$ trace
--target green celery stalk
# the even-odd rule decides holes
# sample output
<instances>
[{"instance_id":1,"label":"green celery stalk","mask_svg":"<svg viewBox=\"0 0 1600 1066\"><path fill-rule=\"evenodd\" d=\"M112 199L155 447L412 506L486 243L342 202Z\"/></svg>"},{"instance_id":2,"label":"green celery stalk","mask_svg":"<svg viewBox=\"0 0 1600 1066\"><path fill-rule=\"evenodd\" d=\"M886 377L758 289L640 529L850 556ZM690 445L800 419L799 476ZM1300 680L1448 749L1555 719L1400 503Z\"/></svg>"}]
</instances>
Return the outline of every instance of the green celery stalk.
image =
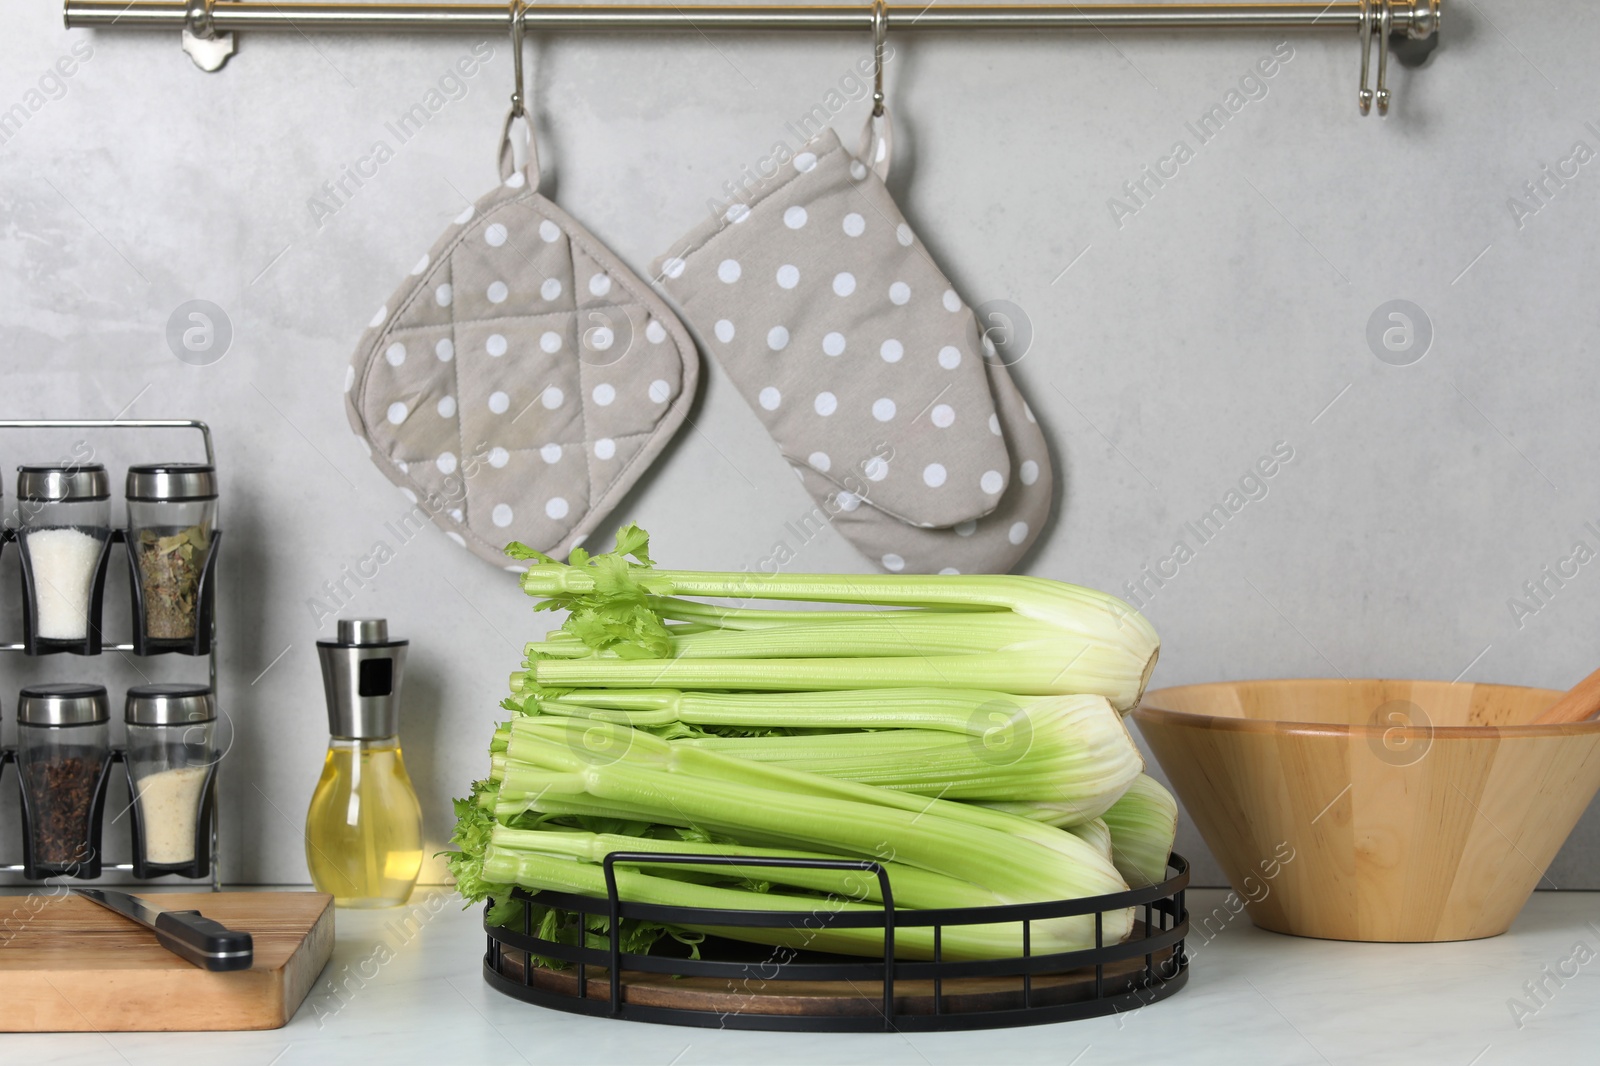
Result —
<instances>
[{"instance_id":1,"label":"green celery stalk","mask_svg":"<svg viewBox=\"0 0 1600 1066\"><path fill-rule=\"evenodd\" d=\"M929 609L908 608L883 611L861 610L826 611L816 610L772 610L728 606L669 596L649 596L645 602L663 619L697 623L720 629L742 630L821 622L885 619L902 619L912 614L937 612L943 614L982 612L999 610L988 606L965 606L949 604Z\"/></svg>"},{"instance_id":2,"label":"green celery stalk","mask_svg":"<svg viewBox=\"0 0 1600 1066\"><path fill-rule=\"evenodd\" d=\"M498 848L600 864L608 853L645 852L669 855L709 855L741 857L836 859L840 856L813 851L750 847L733 844L591 833L557 828L530 830L496 826L491 835L491 844ZM794 867L732 866L690 866L674 863L652 867L647 863L633 863L637 868L649 868L662 877L675 870L695 870L723 877L775 882L801 889L832 894L862 902L881 903L881 887L875 873ZM999 905L1006 901L985 887L901 863L883 862L897 906L919 908L949 908Z\"/></svg>"},{"instance_id":3,"label":"green celery stalk","mask_svg":"<svg viewBox=\"0 0 1600 1066\"><path fill-rule=\"evenodd\" d=\"M563 564L516 545L507 551L532 563L519 580L528 594L544 597L538 607L569 609L565 630L601 654L572 659L567 641L529 645L527 671L511 680L514 693L535 684L559 687L694 688L773 691L932 686L997 689L1031 695L1090 693L1104 696L1123 712L1136 704L1155 662L1160 642L1146 620L1121 601L1102 592L1044 579L1006 575L761 575L652 569L646 534L632 526L619 530L617 551L592 558L580 551ZM695 597L862 604L919 609L898 620L881 611L867 621L823 620L673 636L656 610L661 597Z\"/></svg>"},{"instance_id":4,"label":"green celery stalk","mask_svg":"<svg viewBox=\"0 0 1600 1066\"><path fill-rule=\"evenodd\" d=\"M1065 639L1034 642L1028 647L971 655L864 656L844 658L742 659L633 659L591 658L531 660L527 670L512 675L510 684L514 695L534 684L559 687L599 686L621 688L671 687L773 691L948 686L954 688L1004 689L1020 695L1091 694L1105 696L1122 713L1136 705L1153 659L1086 640Z\"/></svg>"},{"instance_id":5,"label":"green celery stalk","mask_svg":"<svg viewBox=\"0 0 1600 1066\"><path fill-rule=\"evenodd\" d=\"M739 927L687 926L697 931L761 944L860 955L882 955L882 933L874 929L827 929L827 916L840 912L871 913L879 907L853 901L849 896L829 898L758 892L699 884L618 866L617 883L619 896L633 902L732 910L792 911L809 915L804 926L795 929ZM499 883L604 897L607 889L599 866L490 845L483 861L483 877ZM1016 956L1022 953L1021 923L990 923L943 928L940 945L940 956L953 961ZM1030 949L1036 954L1078 950L1093 945L1093 929L1077 918L1033 922ZM906 927L895 929L896 957L930 960L935 952L931 927ZM1106 934L1109 940L1113 923L1108 921Z\"/></svg>"},{"instance_id":6,"label":"green celery stalk","mask_svg":"<svg viewBox=\"0 0 1600 1066\"><path fill-rule=\"evenodd\" d=\"M1109 860L1112 856L1112 840L1109 828L1103 818L1097 818L1068 827L1069 832L1093 846Z\"/></svg>"},{"instance_id":7,"label":"green celery stalk","mask_svg":"<svg viewBox=\"0 0 1600 1066\"><path fill-rule=\"evenodd\" d=\"M919 688L770 693L760 692L721 693L659 689L586 689L558 690L556 696L533 690L518 701L525 712L598 719L637 727L655 727L679 724L707 727L846 729L916 728L945 730L974 736L993 727L992 711L1007 717L1038 699L992 690L925 687Z\"/></svg>"},{"instance_id":8,"label":"green celery stalk","mask_svg":"<svg viewBox=\"0 0 1600 1066\"><path fill-rule=\"evenodd\" d=\"M1156 779L1141 774L1118 801L1107 810L1103 817L1110 831L1112 846L1111 858L1118 870L1131 886L1141 887L1165 881L1168 859L1175 839L1177 823L1177 801Z\"/></svg>"},{"instance_id":9,"label":"green celery stalk","mask_svg":"<svg viewBox=\"0 0 1600 1066\"><path fill-rule=\"evenodd\" d=\"M743 630L706 628L696 631L671 630L671 657L679 659L763 659L930 655L969 655L1028 645L1040 638L1038 623L1004 612L946 614L937 612L899 611L880 617L815 620ZM565 637L526 645L528 659L573 658L575 641ZM591 651L592 658L618 659L615 651Z\"/></svg>"},{"instance_id":10,"label":"green celery stalk","mask_svg":"<svg viewBox=\"0 0 1600 1066\"><path fill-rule=\"evenodd\" d=\"M661 824L700 828L750 846L775 846L900 862L985 886L1011 902L1030 902L1119 891L1126 886L1105 858L1071 834L977 807L842 782L674 746L636 731L588 723L591 730L609 728L633 735L613 744L614 759L585 765L575 724L525 717L514 722L497 812L502 821L528 810L555 814L615 812L616 817L646 817ZM1127 931L1128 914L1108 915L1107 935L1119 940ZM1074 927L1085 924L1077 918L1059 920Z\"/></svg>"},{"instance_id":11,"label":"green celery stalk","mask_svg":"<svg viewBox=\"0 0 1600 1066\"><path fill-rule=\"evenodd\" d=\"M675 740L671 743L912 793L957 799L1073 802L1081 808L1084 820L1096 818L1113 804L1143 770L1143 759L1115 710L1100 696L1047 697L1020 705L992 703L969 715L964 732L911 728L789 736L719 737Z\"/></svg>"}]
</instances>

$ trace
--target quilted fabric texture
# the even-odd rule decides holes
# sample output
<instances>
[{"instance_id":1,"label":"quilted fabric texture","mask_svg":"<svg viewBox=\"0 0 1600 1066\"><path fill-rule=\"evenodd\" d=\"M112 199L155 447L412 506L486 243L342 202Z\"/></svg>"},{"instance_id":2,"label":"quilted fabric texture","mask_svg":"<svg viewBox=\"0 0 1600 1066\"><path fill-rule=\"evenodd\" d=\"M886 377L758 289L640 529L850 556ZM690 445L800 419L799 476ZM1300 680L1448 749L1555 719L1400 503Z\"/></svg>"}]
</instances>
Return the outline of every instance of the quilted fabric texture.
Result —
<instances>
[{"instance_id":1,"label":"quilted fabric texture","mask_svg":"<svg viewBox=\"0 0 1600 1066\"><path fill-rule=\"evenodd\" d=\"M803 147L780 178L696 229L653 265L659 283L742 392L827 518L871 559L888 570L987 572L1008 571L1034 541L1050 511L1052 480L1046 442L970 308L963 302L900 213L875 169L851 156L829 129Z\"/></svg>"},{"instance_id":2,"label":"quilted fabric texture","mask_svg":"<svg viewBox=\"0 0 1600 1066\"><path fill-rule=\"evenodd\" d=\"M698 361L691 339L662 299L570 216L536 191L520 170L457 218L365 330L346 380L347 415L381 471L423 507L453 541L502 566L504 543L516 539L561 558L578 545L650 464L687 414L697 384Z\"/></svg>"}]
</instances>

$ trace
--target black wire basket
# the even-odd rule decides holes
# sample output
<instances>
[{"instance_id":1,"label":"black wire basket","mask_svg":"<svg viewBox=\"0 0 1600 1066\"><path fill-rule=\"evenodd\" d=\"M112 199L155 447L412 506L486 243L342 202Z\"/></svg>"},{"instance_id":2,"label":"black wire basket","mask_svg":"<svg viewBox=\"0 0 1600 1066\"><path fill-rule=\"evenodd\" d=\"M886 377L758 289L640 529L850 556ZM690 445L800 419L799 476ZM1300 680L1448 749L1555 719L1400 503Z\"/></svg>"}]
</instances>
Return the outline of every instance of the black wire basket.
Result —
<instances>
[{"instance_id":1,"label":"black wire basket","mask_svg":"<svg viewBox=\"0 0 1600 1066\"><path fill-rule=\"evenodd\" d=\"M514 998L570 1013L702 1027L794 1031L937 1031L1042 1024L1132 1011L1176 993L1188 980L1186 892L1189 863L1175 852L1161 884L1093 897L979 908L896 910L887 873L877 862L628 853L613 853L605 858L607 897L514 890L514 898L553 909L585 930L591 916L607 920L607 947L560 943L536 935L530 909L525 907L519 929L485 924L488 942L483 974L491 987ZM642 863L822 868L861 871L877 876L885 905L873 911L742 911L631 903L618 896L615 867ZM674 941L643 955L621 951L618 923L626 918L698 927L752 927L766 929L873 928L883 932L884 954L880 960L758 945L707 936L696 960ZM1010 958L963 961L943 960L940 945L946 927L1020 923L1022 955ZM1061 953L1035 954L1031 951L1033 922L1094 914L1095 947ZM933 960L909 960L895 955L895 931L914 927L932 928ZM1104 942L1102 913L1135 907L1133 934L1119 942Z\"/></svg>"}]
</instances>

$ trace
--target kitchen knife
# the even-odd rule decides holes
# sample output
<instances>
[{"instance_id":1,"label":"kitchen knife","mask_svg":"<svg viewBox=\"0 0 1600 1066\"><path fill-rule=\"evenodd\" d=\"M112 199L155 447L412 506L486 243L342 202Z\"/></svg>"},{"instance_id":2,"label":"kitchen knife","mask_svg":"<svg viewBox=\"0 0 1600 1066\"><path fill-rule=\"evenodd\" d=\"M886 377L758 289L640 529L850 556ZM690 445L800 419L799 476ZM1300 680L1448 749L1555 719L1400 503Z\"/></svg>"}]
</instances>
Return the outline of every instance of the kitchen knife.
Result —
<instances>
[{"instance_id":1,"label":"kitchen knife","mask_svg":"<svg viewBox=\"0 0 1600 1066\"><path fill-rule=\"evenodd\" d=\"M74 888L76 894L152 930L163 947L188 962L214 972L249 970L253 960L253 942L250 933L232 930L204 916L197 910L159 910L141 898L124 892L98 889Z\"/></svg>"}]
</instances>

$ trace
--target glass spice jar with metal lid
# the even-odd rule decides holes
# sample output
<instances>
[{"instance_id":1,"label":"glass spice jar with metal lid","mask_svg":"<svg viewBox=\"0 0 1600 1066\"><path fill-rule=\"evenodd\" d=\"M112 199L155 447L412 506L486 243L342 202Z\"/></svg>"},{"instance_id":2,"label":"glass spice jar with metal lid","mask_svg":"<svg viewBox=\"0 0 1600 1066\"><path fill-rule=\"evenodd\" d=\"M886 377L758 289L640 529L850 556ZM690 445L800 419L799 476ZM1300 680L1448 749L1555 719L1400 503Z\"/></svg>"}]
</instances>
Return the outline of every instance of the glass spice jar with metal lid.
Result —
<instances>
[{"instance_id":1,"label":"glass spice jar with metal lid","mask_svg":"<svg viewBox=\"0 0 1600 1066\"><path fill-rule=\"evenodd\" d=\"M126 762L134 805L135 876L144 877L168 873L201 876L209 865L212 798L210 788L218 755L215 743L216 708L213 694L206 684L168 684L139 685L128 689L125 706Z\"/></svg>"},{"instance_id":2,"label":"glass spice jar with metal lid","mask_svg":"<svg viewBox=\"0 0 1600 1066\"><path fill-rule=\"evenodd\" d=\"M27 651L32 654L60 651L97 654L100 646L99 623L106 546L111 536L109 478L103 464L19 466L17 484L17 535L22 552L25 603L24 624Z\"/></svg>"},{"instance_id":3,"label":"glass spice jar with metal lid","mask_svg":"<svg viewBox=\"0 0 1600 1066\"><path fill-rule=\"evenodd\" d=\"M21 779L25 864L25 876L31 879L58 875L88 878L99 876L101 863L99 832L105 774L110 758L108 701L105 687L91 684L59 683L23 687L17 704L17 763Z\"/></svg>"},{"instance_id":4,"label":"glass spice jar with metal lid","mask_svg":"<svg viewBox=\"0 0 1600 1066\"><path fill-rule=\"evenodd\" d=\"M127 544L133 573L135 651L141 655L175 650L200 655L209 652L212 602L210 571L216 544L217 476L212 465L192 463L160 463L129 467L125 486L128 514Z\"/></svg>"}]
</instances>

